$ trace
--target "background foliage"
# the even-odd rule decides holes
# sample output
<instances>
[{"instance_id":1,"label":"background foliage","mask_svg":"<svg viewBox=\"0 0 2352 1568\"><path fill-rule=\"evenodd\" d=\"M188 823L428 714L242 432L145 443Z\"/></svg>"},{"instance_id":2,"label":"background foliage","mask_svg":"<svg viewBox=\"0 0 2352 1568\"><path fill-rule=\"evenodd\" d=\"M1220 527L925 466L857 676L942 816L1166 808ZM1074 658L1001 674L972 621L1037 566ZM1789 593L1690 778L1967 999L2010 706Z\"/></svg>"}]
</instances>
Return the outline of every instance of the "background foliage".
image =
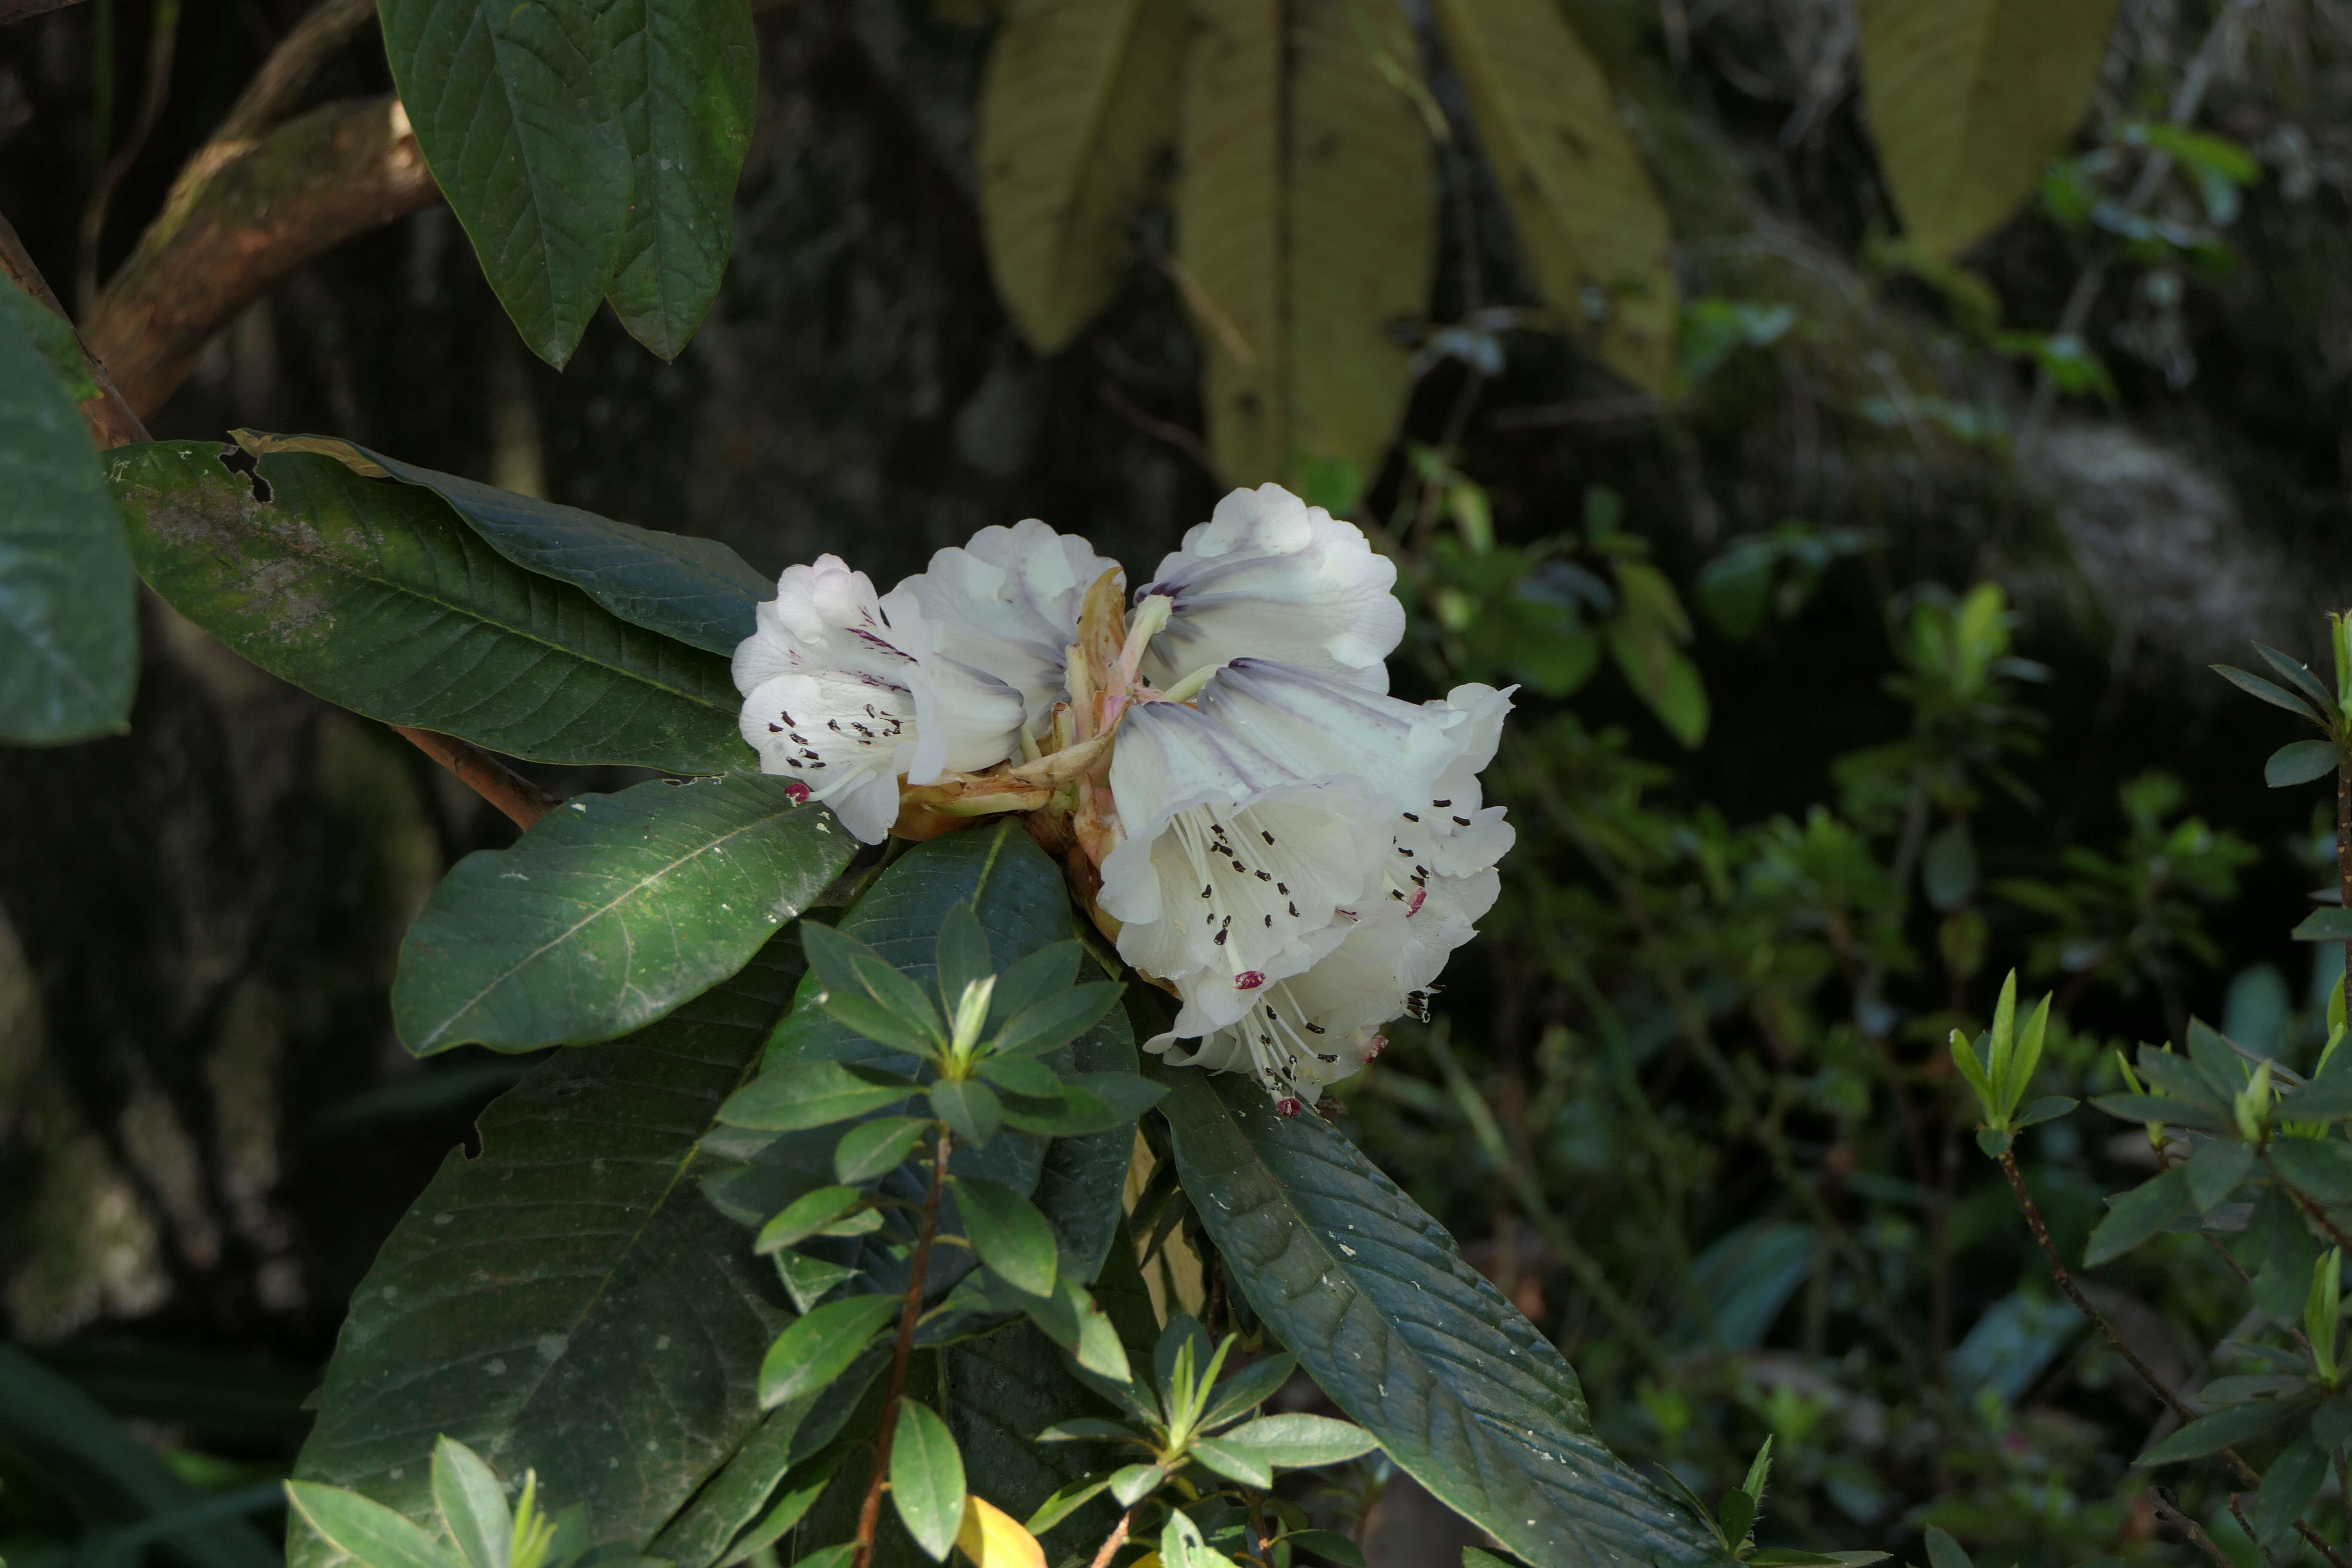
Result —
<instances>
[{"instance_id":1,"label":"background foliage","mask_svg":"<svg viewBox=\"0 0 2352 1568\"><path fill-rule=\"evenodd\" d=\"M2121 1089L2111 1046L2188 1038L2191 1016L2307 1068L2339 948L2287 941L2328 860L2312 790L2266 792L2260 762L2288 733L2199 668L2258 636L2324 668L2316 613L2342 575L2352 349L2352 16L2329 0L2066 6L1441 1L1412 17L1334 3L1201 5L1192 33L1168 4L989 8L802 0L646 59L726 109L677 172L647 153L672 93L623 80L521 163L436 170L450 199L317 259L206 336L183 386L142 406L162 437L308 428L656 527L728 540L761 570L838 548L882 578L984 524L1037 513L1145 570L1230 480L1283 476L1381 529L1404 564L1420 679L1521 681L1524 710L1495 786L1521 828L1507 895L1432 1018L1349 1092L1348 1127L1569 1354L1608 1443L1717 1495L1773 1436L1775 1542L1911 1549L1931 1523L1998 1562L2177 1552L2129 1459L2174 1424L2053 1290L1941 1042L1985 1025L2001 973L2055 994L2038 1093ZM89 1422L0 1435L10 1558L182 1510L173 1553L243 1563L268 1548L236 1515L267 1506L354 1285L448 1148L531 1063L460 1047L418 1068L394 1045L391 956L445 866L510 832L382 731L257 675L150 600L131 737L0 759L15 833L0 843L0 1177L11 1377ZM144 223L301 8L99 0L0 31L0 201L50 277L108 279L85 325L129 309ZM2245 1290L2198 1237L2170 1234L2084 1278L2136 1352L2184 1387L2225 1371ZM2021 1168L2071 1264L2114 1194L2153 1173L2147 1139L2087 1108L2022 1133ZM680 742L724 675L678 667L625 706L649 765L694 765ZM369 42L331 55L288 110L313 116L411 84ZM471 89L555 42L467 34L478 55L411 53L433 85ZM1372 1512L1375 1553L1421 1563L1444 1525L1397 1486ZM7 731L43 740L105 731L128 685L100 702ZM328 509L349 470L296 453L269 459ZM2228 1551L2246 1552L2210 1477L2183 1493ZM84 247L82 209L111 159L115 221ZM121 596L121 563L58 557L53 570ZM445 105L428 89L404 99L428 157ZM538 769L562 794L643 777ZM109 1449L104 1411L136 1422L152 1447ZM150 118L142 76L158 47L168 90Z\"/></svg>"}]
</instances>

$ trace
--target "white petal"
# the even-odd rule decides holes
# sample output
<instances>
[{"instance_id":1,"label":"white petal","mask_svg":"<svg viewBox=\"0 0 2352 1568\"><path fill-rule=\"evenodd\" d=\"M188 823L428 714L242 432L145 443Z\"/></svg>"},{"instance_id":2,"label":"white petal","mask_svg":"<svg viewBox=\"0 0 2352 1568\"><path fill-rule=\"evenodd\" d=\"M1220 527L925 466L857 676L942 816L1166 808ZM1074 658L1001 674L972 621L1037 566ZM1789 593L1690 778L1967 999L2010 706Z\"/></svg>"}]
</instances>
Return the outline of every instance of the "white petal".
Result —
<instances>
[{"instance_id":1,"label":"white petal","mask_svg":"<svg viewBox=\"0 0 2352 1568\"><path fill-rule=\"evenodd\" d=\"M1143 973L1175 983L1185 1001L1184 1029L1196 1033L1241 1015L1253 993L1270 980L1305 969L1336 944L1334 911L1367 894L1381 836L1366 828L1386 821L1385 808L1354 780L1301 781L1210 717L1175 703L1149 703L1129 710L1113 752L1110 789L1127 837L1103 861L1099 906L1123 924L1118 951Z\"/></svg>"},{"instance_id":2,"label":"white petal","mask_svg":"<svg viewBox=\"0 0 2352 1568\"><path fill-rule=\"evenodd\" d=\"M1228 663L1208 680L1196 700L1200 710L1304 776L1352 775L1363 780L1398 810L1414 809L1429 802L1440 775L1456 765L1464 742L1453 732L1470 726L1474 715L1440 703L1414 706L1290 664L1246 657Z\"/></svg>"},{"instance_id":3,"label":"white petal","mask_svg":"<svg viewBox=\"0 0 2352 1568\"><path fill-rule=\"evenodd\" d=\"M1198 670L1251 655L1305 667L1377 693L1388 690L1385 659L1402 637L1406 615L1393 593L1395 563L1374 552L1361 531L1269 482L1255 490L1234 490L1219 503L1211 521L1189 531L1180 550L1162 559L1154 582L1137 595L1166 595L1175 601L1169 625L1153 639L1143 669L1163 689Z\"/></svg>"},{"instance_id":4,"label":"white petal","mask_svg":"<svg viewBox=\"0 0 2352 1568\"><path fill-rule=\"evenodd\" d=\"M1477 773L1492 761L1515 687L1500 690L1484 685L1467 684L1454 688L1444 700L1423 704L1426 709L1460 714L1464 721L1451 733L1462 749L1432 786L1427 803L1400 833L1423 851L1422 860L1436 872L1463 878L1496 864L1515 841L1515 831L1505 820L1505 808L1485 806Z\"/></svg>"},{"instance_id":5,"label":"white petal","mask_svg":"<svg viewBox=\"0 0 2352 1568\"><path fill-rule=\"evenodd\" d=\"M911 595L935 629L939 652L1003 681L1020 693L1032 733L1041 732L1053 705L1065 694L1066 649L1076 640L1077 617L1088 587L1117 563L1096 554L1085 539L1059 533L1034 518L1009 528L991 527L980 531L965 546L936 552L926 573L905 579L894 592Z\"/></svg>"},{"instance_id":6,"label":"white petal","mask_svg":"<svg viewBox=\"0 0 2352 1568\"><path fill-rule=\"evenodd\" d=\"M1019 695L1002 683L941 656L912 595L878 598L866 576L829 555L782 574L776 599L757 606L754 632L735 651L732 674L746 700L739 720L742 736L760 752L762 771L799 777L867 842L878 841L897 815L896 779L912 772L919 783L936 779L943 768L984 768L1013 753L1023 716Z\"/></svg>"}]
</instances>

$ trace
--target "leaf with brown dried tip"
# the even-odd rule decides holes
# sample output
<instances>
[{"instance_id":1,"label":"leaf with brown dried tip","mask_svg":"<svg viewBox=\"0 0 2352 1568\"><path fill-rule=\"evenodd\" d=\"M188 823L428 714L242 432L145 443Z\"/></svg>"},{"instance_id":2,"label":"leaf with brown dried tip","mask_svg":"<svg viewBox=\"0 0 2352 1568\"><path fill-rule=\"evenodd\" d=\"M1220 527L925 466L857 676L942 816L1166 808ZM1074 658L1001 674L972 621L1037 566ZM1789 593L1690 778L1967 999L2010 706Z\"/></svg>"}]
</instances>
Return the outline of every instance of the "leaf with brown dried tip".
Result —
<instances>
[{"instance_id":1,"label":"leaf with brown dried tip","mask_svg":"<svg viewBox=\"0 0 2352 1568\"><path fill-rule=\"evenodd\" d=\"M992 47L980 102L978 161L986 241L999 291L1033 348L1048 354L1066 345L1115 293L1133 254L1129 221L1151 193L1154 164L1174 137L1181 55L1187 20L1181 0L1028 0L1013 7Z\"/></svg>"},{"instance_id":2,"label":"leaf with brown dried tip","mask_svg":"<svg viewBox=\"0 0 2352 1568\"><path fill-rule=\"evenodd\" d=\"M1663 393L1673 378L1677 300L1667 215L1621 114L1612 84L1550 0L1435 0L1444 40L1466 87L1481 140L1509 207L1522 248L1545 298L1572 326L1591 321L1599 304L1598 352L1611 366L1643 388Z\"/></svg>"}]
</instances>

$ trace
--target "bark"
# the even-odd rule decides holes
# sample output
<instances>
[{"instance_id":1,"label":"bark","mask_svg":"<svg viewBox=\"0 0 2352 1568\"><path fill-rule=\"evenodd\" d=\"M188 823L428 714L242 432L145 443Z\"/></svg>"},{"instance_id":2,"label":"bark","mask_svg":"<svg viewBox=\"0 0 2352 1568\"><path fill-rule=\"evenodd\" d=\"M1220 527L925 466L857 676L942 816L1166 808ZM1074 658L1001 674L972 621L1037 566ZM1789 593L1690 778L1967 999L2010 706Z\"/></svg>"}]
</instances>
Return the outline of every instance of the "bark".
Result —
<instances>
[{"instance_id":1,"label":"bark","mask_svg":"<svg viewBox=\"0 0 2352 1568\"><path fill-rule=\"evenodd\" d=\"M436 204L441 199L399 100L389 96L330 103L257 137L217 141L200 152L164 212L151 225L130 259L104 288L84 333L133 410L150 416L178 388L204 347L244 310L311 259L352 237Z\"/></svg>"}]
</instances>

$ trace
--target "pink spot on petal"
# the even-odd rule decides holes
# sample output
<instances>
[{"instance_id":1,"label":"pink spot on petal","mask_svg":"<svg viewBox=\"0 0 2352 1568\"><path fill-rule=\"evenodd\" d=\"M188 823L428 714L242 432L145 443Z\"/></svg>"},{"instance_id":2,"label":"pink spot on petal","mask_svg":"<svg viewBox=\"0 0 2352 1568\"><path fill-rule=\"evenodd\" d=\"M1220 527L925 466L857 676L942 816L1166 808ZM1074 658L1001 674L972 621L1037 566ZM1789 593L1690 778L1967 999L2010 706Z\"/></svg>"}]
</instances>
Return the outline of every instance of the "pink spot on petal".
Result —
<instances>
[{"instance_id":1,"label":"pink spot on petal","mask_svg":"<svg viewBox=\"0 0 2352 1568\"><path fill-rule=\"evenodd\" d=\"M793 779L786 784L786 794L796 804L803 804L806 802L812 792L804 783Z\"/></svg>"},{"instance_id":2,"label":"pink spot on petal","mask_svg":"<svg viewBox=\"0 0 2352 1568\"><path fill-rule=\"evenodd\" d=\"M1426 900L1427 892L1426 889L1416 889L1408 904L1407 918L1416 914Z\"/></svg>"},{"instance_id":3,"label":"pink spot on petal","mask_svg":"<svg viewBox=\"0 0 2352 1568\"><path fill-rule=\"evenodd\" d=\"M1235 983L1236 988L1244 990L1254 990L1265 984L1266 977L1262 972L1253 970L1244 972L1236 976Z\"/></svg>"},{"instance_id":4,"label":"pink spot on petal","mask_svg":"<svg viewBox=\"0 0 2352 1568\"><path fill-rule=\"evenodd\" d=\"M1275 1108L1277 1115L1286 1119L1297 1117L1304 1108L1303 1102L1297 1098L1286 1097L1276 1100Z\"/></svg>"},{"instance_id":5,"label":"pink spot on petal","mask_svg":"<svg viewBox=\"0 0 2352 1568\"><path fill-rule=\"evenodd\" d=\"M1388 1044L1388 1038L1383 1035L1375 1035L1366 1046L1364 1055L1366 1060L1373 1059L1382 1053Z\"/></svg>"}]
</instances>

